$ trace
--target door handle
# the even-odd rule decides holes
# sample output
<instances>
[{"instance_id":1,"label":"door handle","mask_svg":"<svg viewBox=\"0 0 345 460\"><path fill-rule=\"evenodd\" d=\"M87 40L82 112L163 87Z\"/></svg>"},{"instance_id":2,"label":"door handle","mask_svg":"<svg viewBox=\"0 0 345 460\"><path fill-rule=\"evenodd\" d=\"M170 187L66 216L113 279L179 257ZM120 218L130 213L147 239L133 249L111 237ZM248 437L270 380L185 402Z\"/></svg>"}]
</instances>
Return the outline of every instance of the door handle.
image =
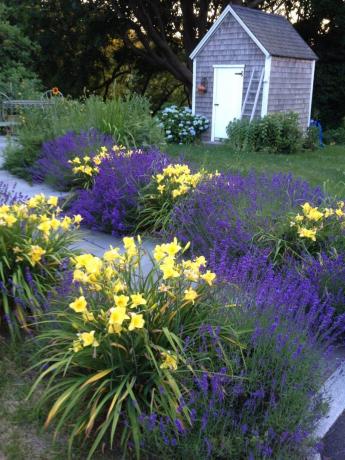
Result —
<instances>
[{"instance_id":1,"label":"door handle","mask_svg":"<svg viewBox=\"0 0 345 460\"><path fill-rule=\"evenodd\" d=\"M217 103L215 103L214 106L219 106L219 104Z\"/></svg>"},{"instance_id":2,"label":"door handle","mask_svg":"<svg viewBox=\"0 0 345 460\"><path fill-rule=\"evenodd\" d=\"M242 77L244 76L244 72L242 71L243 72L235 73L235 75L243 76Z\"/></svg>"}]
</instances>

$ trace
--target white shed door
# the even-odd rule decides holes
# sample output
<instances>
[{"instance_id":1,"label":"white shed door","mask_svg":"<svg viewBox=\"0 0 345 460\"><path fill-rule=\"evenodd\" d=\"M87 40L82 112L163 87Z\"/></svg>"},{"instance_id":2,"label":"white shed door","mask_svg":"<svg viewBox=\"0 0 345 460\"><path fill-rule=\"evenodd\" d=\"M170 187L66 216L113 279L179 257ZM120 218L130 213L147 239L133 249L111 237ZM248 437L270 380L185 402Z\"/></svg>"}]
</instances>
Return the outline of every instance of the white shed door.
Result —
<instances>
[{"instance_id":1,"label":"white shed door","mask_svg":"<svg viewBox=\"0 0 345 460\"><path fill-rule=\"evenodd\" d=\"M244 71L244 66L234 67L214 67L214 82L213 105L213 139L218 138L222 139L227 138L226 129L230 121L241 118Z\"/></svg>"}]
</instances>

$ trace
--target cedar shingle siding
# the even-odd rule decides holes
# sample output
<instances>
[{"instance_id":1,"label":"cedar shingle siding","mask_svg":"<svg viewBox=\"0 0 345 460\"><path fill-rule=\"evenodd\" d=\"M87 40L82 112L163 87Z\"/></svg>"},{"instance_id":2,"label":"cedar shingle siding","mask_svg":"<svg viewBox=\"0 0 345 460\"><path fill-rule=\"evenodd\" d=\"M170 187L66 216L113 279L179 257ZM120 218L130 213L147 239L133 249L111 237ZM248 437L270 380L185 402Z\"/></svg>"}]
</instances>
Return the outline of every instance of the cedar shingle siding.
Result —
<instances>
[{"instance_id":1,"label":"cedar shingle siding","mask_svg":"<svg viewBox=\"0 0 345 460\"><path fill-rule=\"evenodd\" d=\"M195 114L204 115L212 122L213 96L213 65L221 64L228 65L245 65L243 97L244 99L249 82L252 69L255 68L261 71L265 64L265 57L262 52L245 31L231 15L228 15L214 34L199 53L196 58L196 85L200 83L202 78L207 77L208 81L208 90L206 94L200 94L196 91L195 110ZM261 111L262 89L256 112L256 116L261 116ZM211 139L211 127L203 136L203 140L208 141Z\"/></svg>"},{"instance_id":2,"label":"cedar shingle siding","mask_svg":"<svg viewBox=\"0 0 345 460\"><path fill-rule=\"evenodd\" d=\"M308 128L309 118L309 110L313 63L313 61L295 59L279 58L272 58L269 94L268 113L293 111L299 113L300 124L303 129Z\"/></svg>"},{"instance_id":3,"label":"cedar shingle siding","mask_svg":"<svg viewBox=\"0 0 345 460\"><path fill-rule=\"evenodd\" d=\"M271 68L270 75L266 74L261 90L260 95L254 117L260 117L262 112L263 89L269 87L267 113L295 111L299 114L300 124L303 129L308 128L314 65L317 57L288 21L281 16L263 13L257 10L236 6L228 6L222 16L190 56L195 60L195 67L196 71L194 76L196 88L205 77L208 83L207 94L199 94L195 88L195 113L206 116L211 122L211 127L203 136L203 140L211 140L213 96L214 65L245 65L242 105L245 98L252 70L256 69L258 77L265 66L266 59L265 52L271 61ZM254 96L251 96L243 117L250 117ZM255 91L258 85L254 85Z\"/></svg>"}]
</instances>

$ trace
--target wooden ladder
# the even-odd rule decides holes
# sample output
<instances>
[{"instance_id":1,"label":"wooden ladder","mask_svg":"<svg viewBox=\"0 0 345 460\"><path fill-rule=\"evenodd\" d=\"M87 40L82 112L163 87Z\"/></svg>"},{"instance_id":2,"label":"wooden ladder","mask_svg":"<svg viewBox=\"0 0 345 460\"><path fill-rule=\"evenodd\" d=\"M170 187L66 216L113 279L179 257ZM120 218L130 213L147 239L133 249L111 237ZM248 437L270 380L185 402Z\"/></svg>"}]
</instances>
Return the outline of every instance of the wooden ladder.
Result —
<instances>
[{"instance_id":1,"label":"wooden ladder","mask_svg":"<svg viewBox=\"0 0 345 460\"><path fill-rule=\"evenodd\" d=\"M259 79L254 79L259 70L255 69L252 70L250 78L244 101L242 106L241 117L245 115L248 105L253 105L250 117L251 122L254 118L257 106L259 99L262 86L264 77L265 69L263 68L260 75ZM253 102L250 102L250 96L254 94L255 92L255 97ZM256 92L254 84L257 83L257 87Z\"/></svg>"}]
</instances>

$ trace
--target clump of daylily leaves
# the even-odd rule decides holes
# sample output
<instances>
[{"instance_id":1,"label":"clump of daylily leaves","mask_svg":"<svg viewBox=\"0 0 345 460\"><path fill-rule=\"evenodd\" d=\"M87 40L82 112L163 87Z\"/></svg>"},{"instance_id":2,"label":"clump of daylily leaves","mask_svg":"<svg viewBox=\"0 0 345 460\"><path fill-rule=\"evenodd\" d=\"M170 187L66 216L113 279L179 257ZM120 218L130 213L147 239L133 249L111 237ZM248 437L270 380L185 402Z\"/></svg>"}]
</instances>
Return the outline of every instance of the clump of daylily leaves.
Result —
<instances>
[{"instance_id":1,"label":"clump of daylily leaves","mask_svg":"<svg viewBox=\"0 0 345 460\"><path fill-rule=\"evenodd\" d=\"M228 338L235 336L230 325L224 325L212 293L216 275L206 268L207 262L203 256L188 260L183 257L188 245L183 248L175 238L172 242L155 246L153 256L148 255L142 247L140 238L125 237L123 241L125 249L123 253L117 248L110 248L101 259L87 253L73 258L73 282L70 292L65 299L58 299L56 314L59 321L48 321L48 330L42 332L38 338L41 342L38 367L43 370L34 387L46 376L50 383L42 395L42 406L52 405L46 421L47 426L56 418L58 430L72 422L70 434L70 448L77 435L92 439L88 459L100 444L111 449L119 441L124 452L133 444L138 458L140 449L141 428L138 417L143 413L157 412L166 416L174 427L177 418L183 424L191 423L187 408L177 413L178 404L185 390L180 379L184 374L196 372L183 345L185 337L198 338L199 327L205 323L217 325Z\"/></svg>"},{"instance_id":2,"label":"clump of daylily leaves","mask_svg":"<svg viewBox=\"0 0 345 460\"><path fill-rule=\"evenodd\" d=\"M211 179L215 176L219 176L219 172L213 173L209 173L203 169L195 173L191 171L188 165L184 164L170 164L159 173L154 176L149 184L144 190L140 192L139 217L139 221L138 230L151 230L156 231L166 227L172 209L177 200L186 196L194 190L195 190L202 180Z\"/></svg>"},{"instance_id":3,"label":"clump of daylily leaves","mask_svg":"<svg viewBox=\"0 0 345 460\"><path fill-rule=\"evenodd\" d=\"M345 223L345 202L339 201L336 205L331 207L321 206L312 206L309 202L303 203L299 212L288 216L283 223L283 228L275 232L275 234L260 236L259 241L269 242L273 240L274 244L274 256L281 258L285 253L296 257L302 257L307 254L316 255L324 251L330 253L333 251L338 252L345 249L344 241Z\"/></svg>"},{"instance_id":4,"label":"clump of daylily leaves","mask_svg":"<svg viewBox=\"0 0 345 460\"><path fill-rule=\"evenodd\" d=\"M0 273L1 289L0 312L0 325L11 333L12 338L20 335L20 330L28 331L32 320L36 320L42 309L42 301L49 289L55 286L58 280L62 262L74 254L70 247L76 239L75 229L79 227L82 218L78 215L71 217L60 217L60 210L56 196L46 197L41 193L24 202L10 205L0 205Z\"/></svg>"}]
</instances>

